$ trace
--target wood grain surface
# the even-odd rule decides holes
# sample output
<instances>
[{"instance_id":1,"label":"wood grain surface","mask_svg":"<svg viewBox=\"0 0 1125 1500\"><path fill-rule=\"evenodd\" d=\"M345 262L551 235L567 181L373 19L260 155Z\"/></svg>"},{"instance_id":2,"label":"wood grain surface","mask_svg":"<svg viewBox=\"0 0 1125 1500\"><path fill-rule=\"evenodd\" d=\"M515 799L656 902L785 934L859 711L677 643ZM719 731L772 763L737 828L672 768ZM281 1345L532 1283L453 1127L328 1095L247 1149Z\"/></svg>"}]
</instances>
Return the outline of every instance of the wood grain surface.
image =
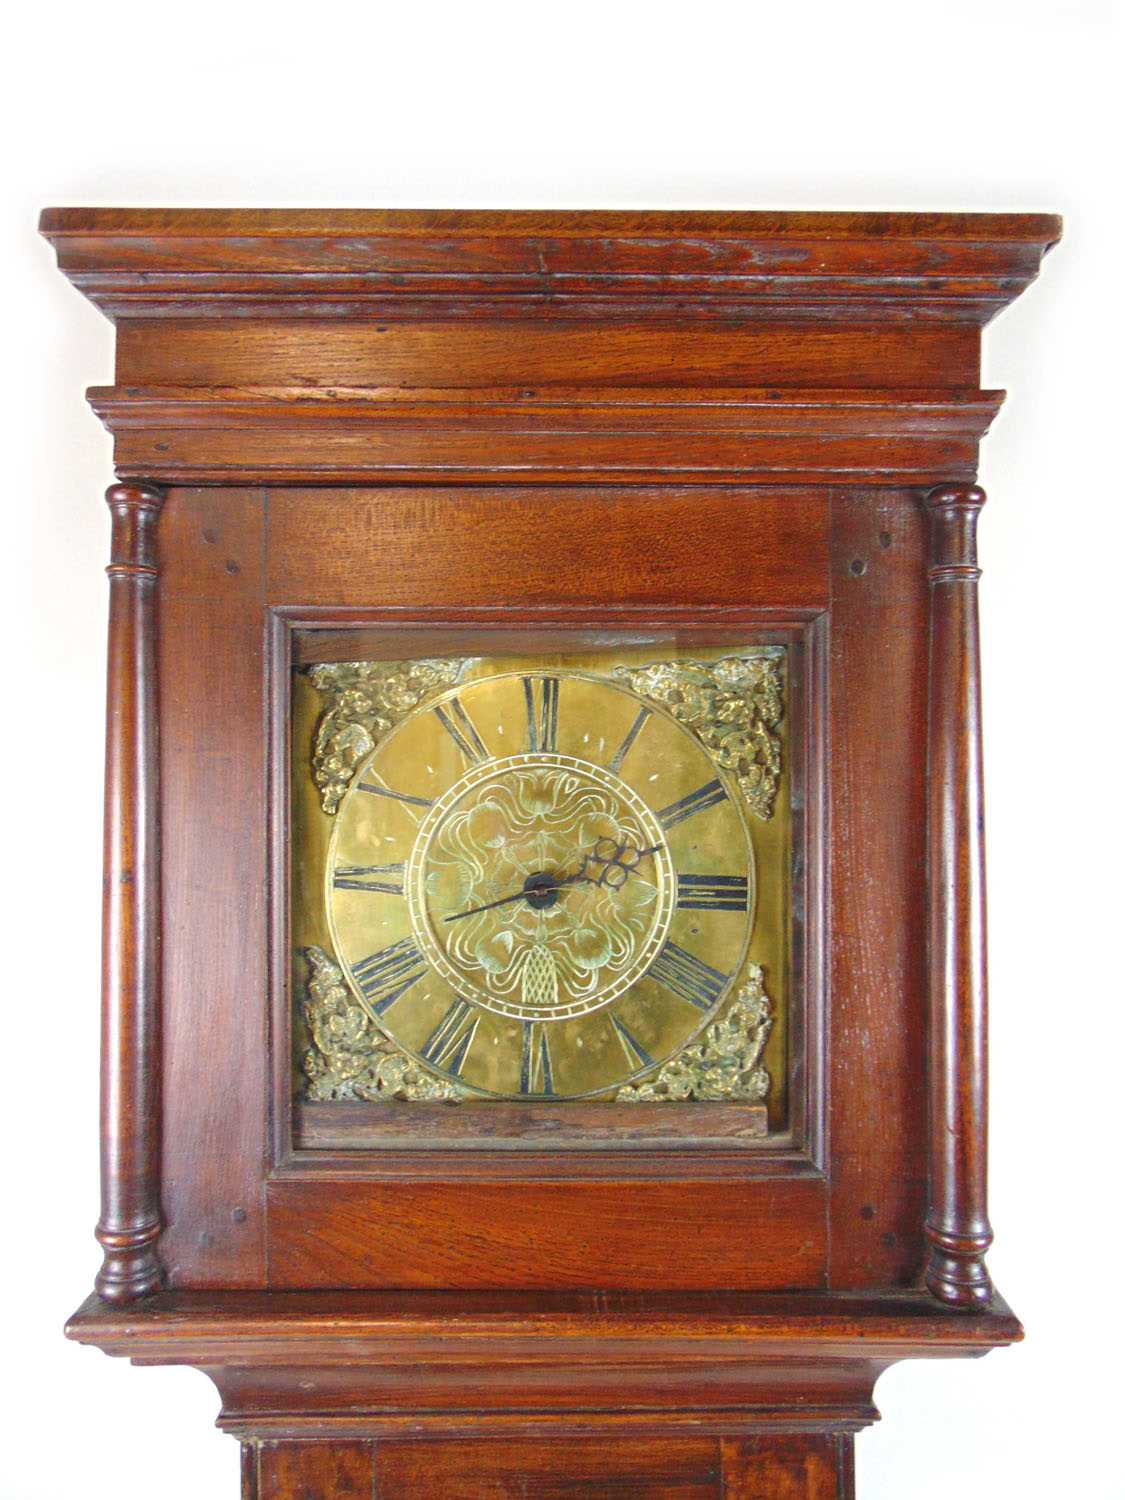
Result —
<instances>
[{"instance_id":1,"label":"wood grain surface","mask_svg":"<svg viewBox=\"0 0 1125 1500\"><path fill-rule=\"evenodd\" d=\"M985 955L975 535L977 447L1002 399L979 388L981 328L1032 281L1061 227L1051 215L409 213L59 209L41 220L64 274L117 324L115 384L91 395L116 440L108 711L102 1276L67 1332L119 1355L204 1368L220 1389L222 1426L244 1442L243 1500L627 1496L693 1500L851 1500L853 1434L874 1418L873 1384L898 1358L976 1356L1021 1334L987 1276ZM559 1152L435 1149L428 1163L291 1128L284 710L291 662L485 640L736 642L748 630L794 649L793 1004L786 1127L772 1136Z\"/></svg>"},{"instance_id":2,"label":"wood grain surface","mask_svg":"<svg viewBox=\"0 0 1125 1500\"><path fill-rule=\"evenodd\" d=\"M692 1187L686 1182L482 1182L469 1180L446 1182L273 1181L268 1188L269 1283L274 1287L636 1288L707 1289L734 1286L756 1289L822 1284L826 1259L825 1184L815 1179L726 1181Z\"/></svg>"}]
</instances>

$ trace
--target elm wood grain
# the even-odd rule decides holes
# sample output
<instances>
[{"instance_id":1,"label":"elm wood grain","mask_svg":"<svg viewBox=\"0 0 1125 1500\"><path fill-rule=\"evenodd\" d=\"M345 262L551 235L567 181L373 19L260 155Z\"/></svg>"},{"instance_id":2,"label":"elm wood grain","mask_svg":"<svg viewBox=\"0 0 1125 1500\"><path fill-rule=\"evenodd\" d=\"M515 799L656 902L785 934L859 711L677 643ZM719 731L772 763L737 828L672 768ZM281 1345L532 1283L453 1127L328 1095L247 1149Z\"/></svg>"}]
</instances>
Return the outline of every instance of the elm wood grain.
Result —
<instances>
[{"instance_id":1,"label":"elm wood grain","mask_svg":"<svg viewBox=\"0 0 1125 1500\"><path fill-rule=\"evenodd\" d=\"M879 483L927 483L975 474L977 445L1003 400L1000 392L818 392L661 390L453 391L255 389L153 389L108 387L88 392L92 407L115 437L115 466L120 474L140 472L178 483L361 482L385 475L397 482L486 481L507 474L522 481L583 480L596 471L601 482L770 480L788 482L844 480L858 472Z\"/></svg>"},{"instance_id":2,"label":"elm wood grain","mask_svg":"<svg viewBox=\"0 0 1125 1500\"><path fill-rule=\"evenodd\" d=\"M901 1358L976 1356L1021 1337L1019 1325L999 1299L985 1313L953 1313L923 1292L871 1297L821 1294L464 1293L395 1291L355 1293L161 1293L124 1311L91 1298L67 1325L70 1337L145 1364L190 1364L206 1370L221 1393L220 1427L241 1438L406 1439L601 1437L725 1436L809 1432L853 1433L877 1418L871 1391L881 1372Z\"/></svg>"},{"instance_id":3,"label":"elm wood grain","mask_svg":"<svg viewBox=\"0 0 1125 1500\"><path fill-rule=\"evenodd\" d=\"M252 1446L250 1452L251 1473L243 1476L243 1500L370 1500L379 1493L374 1489L374 1455L371 1445L362 1443L343 1443L323 1444L266 1441Z\"/></svg>"},{"instance_id":4,"label":"elm wood grain","mask_svg":"<svg viewBox=\"0 0 1125 1500\"><path fill-rule=\"evenodd\" d=\"M757 1289L823 1284L826 1264L825 1184L817 1179L754 1180L688 1185L681 1181L581 1181L496 1182L466 1179L444 1182L274 1179L267 1187L270 1286L275 1288L362 1287L542 1288Z\"/></svg>"},{"instance_id":5,"label":"elm wood grain","mask_svg":"<svg viewBox=\"0 0 1125 1500\"><path fill-rule=\"evenodd\" d=\"M253 242L250 253L270 253L265 242L275 237L350 238L378 232L404 239L434 236L442 248L459 227L483 237L550 233L559 237L603 238L614 233L643 237L743 233L782 238L811 236L820 241L861 237L882 241L922 237L939 241L1034 242L1061 231L1061 219L1055 215L1024 213L895 212L840 210L671 210L443 209L91 207L48 207L41 212L40 232L59 235L111 234L151 239L168 230L199 239L228 235ZM328 246L331 253L349 254L350 245Z\"/></svg>"},{"instance_id":6,"label":"elm wood grain","mask_svg":"<svg viewBox=\"0 0 1125 1500\"><path fill-rule=\"evenodd\" d=\"M324 1442L267 1442L248 1444L243 1479L243 1500L333 1500L351 1495L396 1500L528 1500L614 1500L777 1500L850 1500L854 1493L853 1439L849 1436L787 1436L764 1439L695 1439L512 1440L502 1446L478 1441Z\"/></svg>"},{"instance_id":7,"label":"elm wood grain","mask_svg":"<svg viewBox=\"0 0 1125 1500\"><path fill-rule=\"evenodd\" d=\"M213 208L66 206L42 210L41 231L62 234L109 233L150 237L171 226L184 235L207 237L226 234L260 238L296 236L361 236L376 230L401 237L435 235L442 244L458 227L470 228L482 237L551 232L561 237L602 237L613 232L628 235L758 233L772 237L813 236L819 240L846 239L861 236L881 240L922 236L938 240L1030 242L1060 230L1061 220L1055 215L1012 212L896 212L840 210L615 210L499 209Z\"/></svg>"},{"instance_id":8,"label":"elm wood grain","mask_svg":"<svg viewBox=\"0 0 1125 1500\"><path fill-rule=\"evenodd\" d=\"M612 1105L585 1105L576 1110L547 1105L495 1104L450 1106L413 1102L404 1110L400 1101L317 1103L304 1101L295 1106L295 1145L304 1149L387 1147L399 1146L428 1149L438 1144L470 1148L492 1138L511 1146L555 1150L584 1149L602 1144L619 1150L634 1145L650 1148L655 1143L761 1143L767 1135L768 1111L765 1105L746 1104L731 1108L728 1104L690 1103L671 1110L660 1104L633 1106L630 1118L622 1122L620 1109Z\"/></svg>"},{"instance_id":9,"label":"elm wood grain","mask_svg":"<svg viewBox=\"0 0 1125 1500\"><path fill-rule=\"evenodd\" d=\"M923 880L925 853L926 636L925 525L917 495L841 490L833 496L830 704L830 1025L831 1287L850 1288L910 1284L920 1275L926 1174L924 999L926 979Z\"/></svg>"},{"instance_id":10,"label":"elm wood grain","mask_svg":"<svg viewBox=\"0 0 1125 1500\"><path fill-rule=\"evenodd\" d=\"M162 1283L163 1270L156 1246L162 1227L160 1204L160 950L161 946L159 732L156 666L157 566L154 534L164 500L163 492L152 486L116 484L105 493L112 519L109 595L105 776L101 1069L101 1208L96 1234L104 1256L95 1284L100 1295L111 1302L126 1302L150 1293Z\"/></svg>"},{"instance_id":11,"label":"elm wood grain","mask_svg":"<svg viewBox=\"0 0 1125 1500\"><path fill-rule=\"evenodd\" d=\"M1020 1325L998 1292L987 1306L962 1315L919 1290L844 1293L823 1290L770 1293L737 1292L445 1290L191 1291L168 1288L124 1308L91 1294L67 1323L68 1338L147 1363L209 1362L226 1352L247 1363L321 1362L370 1363L384 1358L398 1364L520 1351L529 1360L558 1347L582 1353L597 1347L623 1356L661 1353L732 1354L752 1346L757 1354L779 1354L788 1348L840 1356L873 1350L881 1357L907 1358L930 1354L953 1357L1007 1345L1023 1338Z\"/></svg>"},{"instance_id":12,"label":"elm wood grain","mask_svg":"<svg viewBox=\"0 0 1125 1500\"><path fill-rule=\"evenodd\" d=\"M810 621L800 639L790 641L788 687L791 842L789 989L792 1000L787 1017L788 1074L786 1096L789 1132L794 1147L820 1173L827 1171L827 1043L830 978L827 944L830 920L827 870L829 853L828 780L829 712L828 708L829 614L825 611Z\"/></svg>"},{"instance_id":13,"label":"elm wood grain","mask_svg":"<svg viewBox=\"0 0 1125 1500\"><path fill-rule=\"evenodd\" d=\"M725 1439L721 1443L723 1500L808 1500L854 1500L854 1439L849 1435L831 1435Z\"/></svg>"},{"instance_id":14,"label":"elm wood grain","mask_svg":"<svg viewBox=\"0 0 1125 1500\"><path fill-rule=\"evenodd\" d=\"M987 1214L987 1007L984 825L976 530L985 492L976 486L946 486L929 493L930 545L928 573L930 588L928 777L929 967L930 1199L925 1228L930 1247L925 1282L935 1296L953 1307L972 1307L989 1301L993 1288L983 1259L993 1237Z\"/></svg>"},{"instance_id":15,"label":"elm wood grain","mask_svg":"<svg viewBox=\"0 0 1125 1500\"><path fill-rule=\"evenodd\" d=\"M131 434L115 442L115 471L121 476L154 475L161 483L191 485L256 484L367 484L383 479L412 484L493 483L506 477L521 484L588 483L594 477L606 484L695 483L848 483L856 474L889 486L974 476L976 448L970 443L825 440L814 447L806 440L699 434L654 437L632 432L623 439L611 434L503 435L453 433L439 436L425 430L326 432L315 435L248 431L176 433L171 427L150 435Z\"/></svg>"},{"instance_id":16,"label":"elm wood grain","mask_svg":"<svg viewBox=\"0 0 1125 1500\"><path fill-rule=\"evenodd\" d=\"M708 1438L651 1440L619 1438L605 1441L515 1440L503 1446L462 1441L381 1443L374 1446L375 1494L382 1500L506 1500L650 1500L724 1500L721 1454L717 1441Z\"/></svg>"},{"instance_id":17,"label":"elm wood grain","mask_svg":"<svg viewBox=\"0 0 1125 1500\"><path fill-rule=\"evenodd\" d=\"M222 1394L221 1427L233 1435L298 1434L338 1438L373 1435L395 1441L425 1434L442 1438L518 1435L545 1437L598 1432L657 1436L663 1431L714 1432L859 1430L876 1418L870 1395L877 1359L759 1358L751 1352L715 1358L617 1357L595 1351L582 1356L558 1347L548 1358L530 1359L496 1353L486 1361L469 1357L405 1367L383 1362L360 1370L335 1363L250 1368L233 1362L203 1367Z\"/></svg>"},{"instance_id":18,"label":"elm wood grain","mask_svg":"<svg viewBox=\"0 0 1125 1500\"><path fill-rule=\"evenodd\" d=\"M424 315L436 304L464 317L696 318L749 312L767 318L775 307L825 323L838 319L985 322L1035 278L1041 257L1060 234L1060 220L1046 215L954 215L615 213L285 212L49 209L39 227L56 248L63 272L111 317L164 316L406 317Z\"/></svg>"},{"instance_id":19,"label":"elm wood grain","mask_svg":"<svg viewBox=\"0 0 1125 1500\"><path fill-rule=\"evenodd\" d=\"M466 610L491 607L514 612L587 604L595 616L599 607L625 605L636 611L668 605L682 613L694 606L793 609L814 613L828 604L826 493L815 489L793 490L639 488L506 488L269 490L269 536L267 598L270 605L334 608L448 608L451 622Z\"/></svg>"},{"instance_id":20,"label":"elm wood grain","mask_svg":"<svg viewBox=\"0 0 1125 1500\"><path fill-rule=\"evenodd\" d=\"M257 1470L257 1444L245 1442L240 1445L240 1490L241 1500L258 1500Z\"/></svg>"},{"instance_id":21,"label":"elm wood grain","mask_svg":"<svg viewBox=\"0 0 1125 1500\"><path fill-rule=\"evenodd\" d=\"M424 656L455 655L466 650L477 656L586 652L612 648L737 647L753 644L789 646L796 659L804 653L809 625L803 618L797 624L783 611L734 610L676 610L655 623L619 605L557 609L553 626L536 618L514 620L510 612L481 609L463 613L461 624L449 624L440 611L318 610L308 612L284 607L277 609L291 635L289 657L291 666L360 659L398 660Z\"/></svg>"},{"instance_id":22,"label":"elm wood grain","mask_svg":"<svg viewBox=\"0 0 1125 1500\"><path fill-rule=\"evenodd\" d=\"M162 622L159 659L162 711L163 895L167 935L163 958L165 1008L163 1193L167 1222L162 1248L173 1281L183 1286L262 1285L264 1277L263 1177L266 1163L267 1075L265 704L262 675L264 520L262 496L250 492L201 493L172 490L162 524Z\"/></svg>"},{"instance_id":23,"label":"elm wood grain","mask_svg":"<svg viewBox=\"0 0 1125 1500\"><path fill-rule=\"evenodd\" d=\"M889 388L972 391L979 386L980 338L978 328L960 323L923 330L873 326L809 327L694 325L670 315L660 324L538 321L461 322L453 318L402 323L365 317L359 321L165 320L127 320L117 330L115 380L120 387L463 388L509 386L547 390L558 388L783 388L881 390Z\"/></svg>"},{"instance_id":24,"label":"elm wood grain","mask_svg":"<svg viewBox=\"0 0 1125 1500\"><path fill-rule=\"evenodd\" d=\"M154 387L114 386L88 388L90 405L112 430L144 430L168 425L179 431L202 427L318 428L377 422L388 427L429 423L451 431L489 425L497 431L554 431L578 420L591 430L700 431L820 436L984 436L1005 396L1001 390L941 389L772 389L768 387L579 387L463 386L444 389L409 387L204 387L189 385Z\"/></svg>"}]
</instances>

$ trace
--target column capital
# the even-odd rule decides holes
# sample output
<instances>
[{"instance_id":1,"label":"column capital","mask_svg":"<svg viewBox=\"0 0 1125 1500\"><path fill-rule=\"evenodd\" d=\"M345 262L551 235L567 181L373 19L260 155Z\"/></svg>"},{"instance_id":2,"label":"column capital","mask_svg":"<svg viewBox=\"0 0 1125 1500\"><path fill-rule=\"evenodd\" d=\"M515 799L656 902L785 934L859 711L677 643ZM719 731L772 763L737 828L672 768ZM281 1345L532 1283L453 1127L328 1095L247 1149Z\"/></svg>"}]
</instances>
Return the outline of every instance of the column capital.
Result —
<instances>
[{"instance_id":1,"label":"column capital","mask_svg":"<svg viewBox=\"0 0 1125 1500\"><path fill-rule=\"evenodd\" d=\"M964 483L946 483L927 492L925 503L931 510L956 509L979 511L987 500L986 492L979 485Z\"/></svg>"},{"instance_id":2,"label":"column capital","mask_svg":"<svg viewBox=\"0 0 1125 1500\"><path fill-rule=\"evenodd\" d=\"M975 583L981 575L977 562L976 531L979 514L986 500L985 491L977 485L950 483L927 492L925 504L930 514L930 544L927 574L931 585L949 583Z\"/></svg>"},{"instance_id":3,"label":"column capital","mask_svg":"<svg viewBox=\"0 0 1125 1500\"><path fill-rule=\"evenodd\" d=\"M158 486L144 482L119 482L106 489L105 499L113 518L110 557L106 572L110 578L156 579L157 567L153 532L165 500L165 492Z\"/></svg>"},{"instance_id":4,"label":"column capital","mask_svg":"<svg viewBox=\"0 0 1125 1500\"><path fill-rule=\"evenodd\" d=\"M164 489L155 483L147 481L119 481L109 486L105 492L106 503L113 510L123 507L154 511L158 513L162 507L166 497Z\"/></svg>"}]
</instances>

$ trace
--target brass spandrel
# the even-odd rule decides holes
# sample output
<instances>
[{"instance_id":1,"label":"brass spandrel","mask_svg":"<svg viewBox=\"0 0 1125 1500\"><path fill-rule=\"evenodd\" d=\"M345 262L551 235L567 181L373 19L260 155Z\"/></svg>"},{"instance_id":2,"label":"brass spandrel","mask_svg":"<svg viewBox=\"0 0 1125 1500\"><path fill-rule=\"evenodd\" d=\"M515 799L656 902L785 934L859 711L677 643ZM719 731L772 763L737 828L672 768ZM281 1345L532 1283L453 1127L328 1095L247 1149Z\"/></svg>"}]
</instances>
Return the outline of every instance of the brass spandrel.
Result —
<instances>
[{"instance_id":1,"label":"brass spandrel","mask_svg":"<svg viewBox=\"0 0 1125 1500\"><path fill-rule=\"evenodd\" d=\"M639 667L618 666L615 670L641 696L664 706L675 718L693 731L722 767L734 773L747 806L761 819L771 818L781 774L781 727L784 711L784 688L781 659L775 653L761 653L753 655L726 655L715 661L687 660L659 661Z\"/></svg>"},{"instance_id":2,"label":"brass spandrel","mask_svg":"<svg viewBox=\"0 0 1125 1500\"><path fill-rule=\"evenodd\" d=\"M334 814L359 762L373 749L378 740L435 691L457 680L467 664L463 661L437 659L405 662L352 662L327 664L310 668L309 678L329 702L318 723L312 757L312 769L325 813Z\"/></svg>"}]
</instances>

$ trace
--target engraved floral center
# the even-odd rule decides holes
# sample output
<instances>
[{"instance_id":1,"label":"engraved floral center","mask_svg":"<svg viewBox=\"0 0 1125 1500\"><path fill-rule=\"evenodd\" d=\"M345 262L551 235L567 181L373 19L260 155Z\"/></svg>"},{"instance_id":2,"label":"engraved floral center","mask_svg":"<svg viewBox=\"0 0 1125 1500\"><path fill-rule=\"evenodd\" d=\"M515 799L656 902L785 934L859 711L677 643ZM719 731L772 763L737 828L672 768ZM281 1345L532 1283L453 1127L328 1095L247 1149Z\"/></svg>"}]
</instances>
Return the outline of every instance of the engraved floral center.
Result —
<instances>
[{"instance_id":1,"label":"engraved floral center","mask_svg":"<svg viewBox=\"0 0 1125 1500\"><path fill-rule=\"evenodd\" d=\"M414 936L431 963L467 998L499 1014L530 1020L579 1016L610 1003L638 978L658 952L666 936L674 899L674 878L659 824L645 803L613 773L577 758L549 753L527 753L470 769L432 806L420 828L406 876ZM583 870L606 871L611 863L594 855L628 850L629 866L611 870L616 879L583 878Z\"/></svg>"}]
</instances>

